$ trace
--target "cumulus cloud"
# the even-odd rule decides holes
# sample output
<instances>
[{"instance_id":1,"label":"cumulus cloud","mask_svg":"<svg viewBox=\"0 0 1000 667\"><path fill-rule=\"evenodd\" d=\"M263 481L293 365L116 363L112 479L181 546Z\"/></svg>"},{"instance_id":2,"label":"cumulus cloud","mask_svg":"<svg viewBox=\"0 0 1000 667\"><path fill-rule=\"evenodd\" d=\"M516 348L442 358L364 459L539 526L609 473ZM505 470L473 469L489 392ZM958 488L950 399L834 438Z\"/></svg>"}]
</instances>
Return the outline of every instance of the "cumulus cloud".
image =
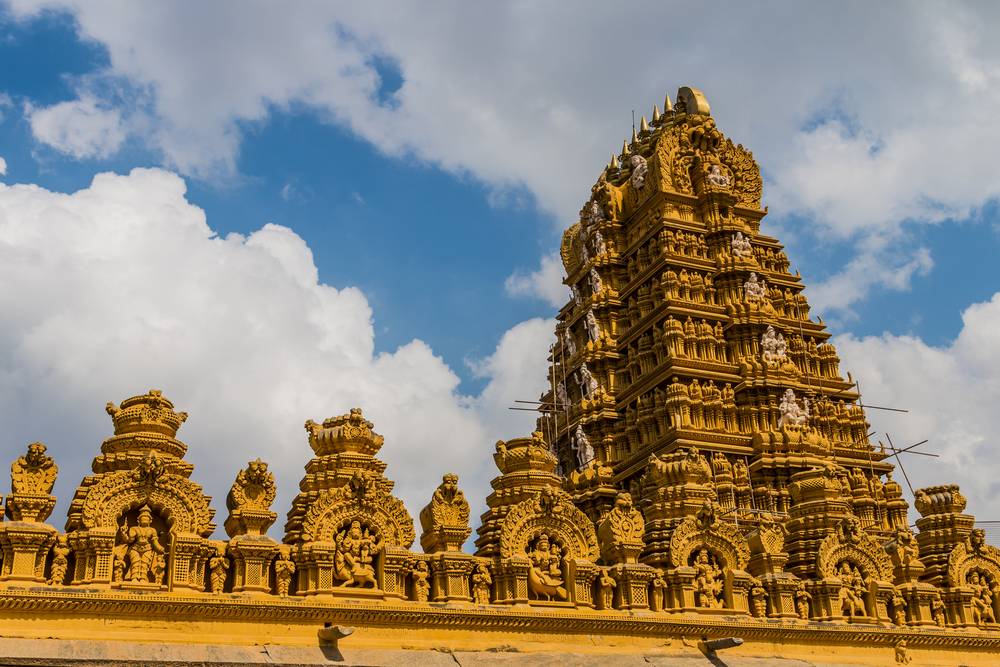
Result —
<instances>
[{"instance_id":1,"label":"cumulus cloud","mask_svg":"<svg viewBox=\"0 0 1000 667\"><path fill-rule=\"evenodd\" d=\"M2 176L6 175L7 171L7 164L5 159L1 157L0 158L0 176Z\"/></svg>"},{"instance_id":2,"label":"cumulus cloud","mask_svg":"<svg viewBox=\"0 0 1000 667\"><path fill-rule=\"evenodd\" d=\"M874 405L909 409L907 414L869 409L868 416L883 443L888 432L897 448L930 439L924 450L939 454L940 458L907 455L902 462L915 488L937 484L958 482L970 500L968 510L982 520L1000 520L1000 483L995 479L1000 460L994 441L1000 429L1000 417L996 405L1000 390L1000 348L996 343L996 332L1000 327L1000 292L989 300L969 306L963 313L963 328L955 340L948 345L933 346L916 337L886 334L861 338L850 335L839 336L834 341L845 365L860 379L864 402ZM898 481L905 485L902 475L897 475Z\"/></svg>"},{"instance_id":3,"label":"cumulus cloud","mask_svg":"<svg viewBox=\"0 0 1000 667\"><path fill-rule=\"evenodd\" d=\"M78 159L108 157L118 151L127 135L120 110L105 107L92 97L87 96L79 99L58 103L47 107L37 108L27 105L26 110L34 138L61 152Z\"/></svg>"},{"instance_id":4,"label":"cumulus cloud","mask_svg":"<svg viewBox=\"0 0 1000 667\"><path fill-rule=\"evenodd\" d=\"M535 271L527 273L518 270L506 278L504 287L507 294L511 296L521 296L541 299L550 305L557 308L565 304L568 298L568 288L562 283L564 270L561 259L558 254L542 256L540 267Z\"/></svg>"},{"instance_id":5,"label":"cumulus cloud","mask_svg":"<svg viewBox=\"0 0 1000 667\"><path fill-rule=\"evenodd\" d=\"M280 109L305 108L356 133L390 155L408 154L486 182L494 193L525 190L562 225L574 216L600 168L630 129L629 109L645 112L668 90L690 83L706 90L722 129L754 150L766 169L773 219L792 213L809 218L800 245L804 249L817 240L855 245L859 254L873 236L895 236L901 227L958 218L1000 194L998 180L989 178L1000 131L993 119L1000 114L1000 45L992 37L999 11L990 4L952 3L946 6L856 3L826 7L788 1L763 15L759 7L727 4L702 7L639 0L624 8L604 2L523 7L504 3L401 7L380 2L359 4L171 3L156 6L73 0L10 0L12 14L25 20L53 7L73 13L81 36L107 47L110 65L81 82L81 99L64 108L71 111L102 90L134 90L149 98L133 106L153 119L138 139L161 151L167 164L199 176L234 169L243 130ZM51 125L38 139L86 155L109 143L74 137L72 113L50 114ZM398 89L386 89L389 62L402 78ZM627 34L610 59L604 45ZM863 297L870 283L852 291L850 302ZM712 25L711 41L695 26Z\"/></svg>"},{"instance_id":6,"label":"cumulus cloud","mask_svg":"<svg viewBox=\"0 0 1000 667\"><path fill-rule=\"evenodd\" d=\"M389 353L374 354L373 312L359 289L321 284L310 248L291 229L269 223L250 235L216 236L201 209L186 200L184 181L171 172L138 168L127 175L99 174L87 188L67 195L36 186L0 184L0 416L8 459L33 439L46 442L61 468L57 489L61 514L111 426L101 406L156 387L191 415L179 434L188 444L196 480L206 486L224 520L224 497L238 469L258 455L270 463L280 483L276 511L286 510L311 453L302 424L308 418L319 420L359 405L387 440L381 456L389 463L388 472L415 517L447 469L459 473L470 500L483 499L494 470L488 452L496 438L528 434L534 425L529 413L506 411L511 396L535 396L544 386L544 336L552 324L533 319L506 333L496 351L477 367L488 382L479 396L462 395L457 375L422 341L414 340Z\"/></svg>"}]
</instances>

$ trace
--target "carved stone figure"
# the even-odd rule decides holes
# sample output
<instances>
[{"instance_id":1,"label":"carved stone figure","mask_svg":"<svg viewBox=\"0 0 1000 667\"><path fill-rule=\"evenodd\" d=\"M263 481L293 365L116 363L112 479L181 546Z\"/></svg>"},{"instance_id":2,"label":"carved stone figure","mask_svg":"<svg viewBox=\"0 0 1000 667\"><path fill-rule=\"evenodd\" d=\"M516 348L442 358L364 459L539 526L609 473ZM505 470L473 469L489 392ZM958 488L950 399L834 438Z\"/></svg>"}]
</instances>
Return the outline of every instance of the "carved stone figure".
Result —
<instances>
[{"instance_id":1,"label":"carved stone figure","mask_svg":"<svg viewBox=\"0 0 1000 667\"><path fill-rule=\"evenodd\" d=\"M946 626L946 620L945 605L941 597L940 593L935 593L935 595L931 602L931 610L932 618L937 626L942 628Z\"/></svg>"},{"instance_id":2,"label":"carved stone figure","mask_svg":"<svg viewBox=\"0 0 1000 667\"><path fill-rule=\"evenodd\" d=\"M647 162L645 158L637 154L633 154L630 158L630 163L632 167L631 182L634 189L640 190L644 185L648 170Z\"/></svg>"},{"instance_id":3,"label":"carved stone figure","mask_svg":"<svg viewBox=\"0 0 1000 667\"><path fill-rule=\"evenodd\" d=\"M50 494L57 476L58 468L51 457L46 455L46 447L43 443L35 442L28 446L27 453L14 461L11 466L11 473L12 495L46 496Z\"/></svg>"},{"instance_id":4,"label":"carved stone figure","mask_svg":"<svg viewBox=\"0 0 1000 667\"><path fill-rule=\"evenodd\" d=\"M707 174L706 179L711 185L718 187L729 187L729 178L723 173L718 165L714 164L711 165Z\"/></svg>"},{"instance_id":5,"label":"carved stone figure","mask_svg":"<svg viewBox=\"0 0 1000 667\"><path fill-rule=\"evenodd\" d=\"M528 581L530 591L540 598L547 600L568 600L568 592L564 585L564 579L562 571L562 561L561 548L558 543L551 543L548 534L543 532L536 538L534 547L529 549L527 555L531 564Z\"/></svg>"},{"instance_id":6,"label":"carved stone figure","mask_svg":"<svg viewBox=\"0 0 1000 667\"><path fill-rule=\"evenodd\" d=\"M721 608L723 604L723 595L724 589L723 574L714 557L707 549L701 548L695 554L692 565L696 569L695 588L695 603L697 607L714 608Z\"/></svg>"},{"instance_id":7,"label":"carved stone figure","mask_svg":"<svg viewBox=\"0 0 1000 667\"><path fill-rule=\"evenodd\" d=\"M48 584L53 585L63 585L65 578L68 565L68 557L70 553L70 549L65 535L59 535L55 543L52 548L53 553Z\"/></svg>"},{"instance_id":8,"label":"carved stone figure","mask_svg":"<svg viewBox=\"0 0 1000 667\"><path fill-rule=\"evenodd\" d=\"M733 237L730 244L732 256L743 258L752 256L752 245L749 239L744 236L741 231L737 231Z\"/></svg>"},{"instance_id":9,"label":"carved stone figure","mask_svg":"<svg viewBox=\"0 0 1000 667\"><path fill-rule=\"evenodd\" d=\"M278 553L274 565L276 589L278 595L282 597L287 597L292 577L296 570L295 564L290 558L290 549L288 545L280 545Z\"/></svg>"},{"instance_id":10,"label":"carved stone figure","mask_svg":"<svg viewBox=\"0 0 1000 667\"><path fill-rule=\"evenodd\" d=\"M137 526L129 527L126 517L119 531L120 542L126 545L125 558L127 565L126 579L131 582L161 583L165 567L164 550L157 531L152 525L152 513L148 506L144 506L139 510Z\"/></svg>"},{"instance_id":11,"label":"carved stone figure","mask_svg":"<svg viewBox=\"0 0 1000 667\"><path fill-rule=\"evenodd\" d=\"M991 588L987 579L978 570L972 570L968 576L968 585L973 589L972 607L973 622L977 625L996 622L993 606L994 600L994 592Z\"/></svg>"},{"instance_id":12,"label":"carved stone figure","mask_svg":"<svg viewBox=\"0 0 1000 667\"><path fill-rule=\"evenodd\" d=\"M470 508L464 494L458 487L458 476L453 473L446 473L442 478L442 482L434 492L430 503L422 509L419 516L422 529L421 544L427 554L441 551L460 551L462 545L472 531L469 525Z\"/></svg>"},{"instance_id":13,"label":"carved stone figure","mask_svg":"<svg viewBox=\"0 0 1000 667\"><path fill-rule=\"evenodd\" d=\"M789 426L801 428L806 426L810 416L807 402L803 399L803 406L799 405L793 390L789 388L785 392L782 397L779 407L779 411L780 415L778 423L779 427Z\"/></svg>"},{"instance_id":14,"label":"carved stone figure","mask_svg":"<svg viewBox=\"0 0 1000 667\"><path fill-rule=\"evenodd\" d=\"M795 593L795 606L798 617L802 620L808 621L810 617L810 603L812 599L812 595L807 590L804 582L800 582Z\"/></svg>"},{"instance_id":15,"label":"carved stone figure","mask_svg":"<svg viewBox=\"0 0 1000 667\"><path fill-rule=\"evenodd\" d=\"M593 235L593 241L595 254L599 256L608 253L607 245L600 231L596 230Z\"/></svg>"},{"instance_id":16,"label":"carved stone figure","mask_svg":"<svg viewBox=\"0 0 1000 667\"><path fill-rule=\"evenodd\" d=\"M493 582L488 566L484 563L477 563L472 575L472 590L474 603L478 605L486 605L490 604L491 598L491 589Z\"/></svg>"},{"instance_id":17,"label":"carved stone figure","mask_svg":"<svg viewBox=\"0 0 1000 667\"><path fill-rule=\"evenodd\" d=\"M894 646L894 656L896 664L911 664L912 658L909 654L907 648L907 643L905 639L899 639Z\"/></svg>"},{"instance_id":18,"label":"carved stone figure","mask_svg":"<svg viewBox=\"0 0 1000 667\"><path fill-rule=\"evenodd\" d=\"M750 590L751 605L754 616L758 618L767 618L767 593L760 581L755 579L752 583Z\"/></svg>"},{"instance_id":19,"label":"carved stone figure","mask_svg":"<svg viewBox=\"0 0 1000 667\"><path fill-rule=\"evenodd\" d=\"M582 303L582 299L579 290L576 285L570 285L569 287L571 292L572 300L576 306L580 306Z\"/></svg>"},{"instance_id":20,"label":"carved stone figure","mask_svg":"<svg viewBox=\"0 0 1000 667\"><path fill-rule=\"evenodd\" d=\"M209 560L208 565L210 572L209 585L210 583L210 592L214 594L222 594L229 566L229 562L226 556L226 547L225 542L217 545L215 554Z\"/></svg>"},{"instance_id":21,"label":"carved stone figure","mask_svg":"<svg viewBox=\"0 0 1000 667\"><path fill-rule=\"evenodd\" d=\"M650 609L655 612L663 611L665 607L664 601L667 583L661 570L657 569L651 582Z\"/></svg>"},{"instance_id":22,"label":"carved stone figure","mask_svg":"<svg viewBox=\"0 0 1000 667\"><path fill-rule=\"evenodd\" d=\"M598 390L599 386L596 380L590 372L585 362L584 362L578 372L581 388L581 393L583 397L589 399L593 398L594 393Z\"/></svg>"},{"instance_id":23,"label":"carved stone figure","mask_svg":"<svg viewBox=\"0 0 1000 667\"><path fill-rule=\"evenodd\" d=\"M573 448L576 454L578 467L582 468L593 459L595 455L594 450L587 437L582 425L578 424L574 432L573 444Z\"/></svg>"},{"instance_id":24,"label":"carved stone figure","mask_svg":"<svg viewBox=\"0 0 1000 667\"><path fill-rule=\"evenodd\" d=\"M374 555L382 548L382 541L371 535L367 528L363 529L359 521L354 520L347 529L337 535L336 544L334 575L342 587L354 586L363 587L377 587L376 574L373 564Z\"/></svg>"},{"instance_id":25,"label":"carved stone figure","mask_svg":"<svg viewBox=\"0 0 1000 667\"><path fill-rule=\"evenodd\" d=\"M753 302L761 300L765 298L767 294L766 282L762 280L758 280L757 274L753 271L744 285L744 297L746 301Z\"/></svg>"},{"instance_id":26,"label":"carved stone figure","mask_svg":"<svg viewBox=\"0 0 1000 667\"><path fill-rule=\"evenodd\" d=\"M577 349L572 332L567 329L563 333L563 345L566 356L571 357L575 356L577 352Z\"/></svg>"},{"instance_id":27,"label":"carved stone figure","mask_svg":"<svg viewBox=\"0 0 1000 667\"><path fill-rule=\"evenodd\" d=\"M641 513L633 505L631 494L619 491L613 508L602 520L598 528L598 536L601 546L602 555L606 562L618 564L623 563L635 563L643 548L644 521Z\"/></svg>"},{"instance_id":28,"label":"carved stone figure","mask_svg":"<svg viewBox=\"0 0 1000 667\"><path fill-rule=\"evenodd\" d=\"M614 594L617 582L607 569L602 569L598 579L599 597L599 608L603 610L610 610L614 608Z\"/></svg>"},{"instance_id":29,"label":"carved stone figure","mask_svg":"<svg viewBox=\"0 0 1000 667\"><path fill-rule=\"evenodd\" d=\"M565 384L561 379L557 384L556 389L556 393L558 404L557 408L560 410L564 410L568 409L570 403Z\"/></svg>"},{"instance_id":30,"label":"carved stone figure","mask_svg":"<svg viewBox=\"0 0 1000 667\"><path fill-rule=\"evenodd\" d=\"M596 342L600 337L600 327L592 310L588 310L585 317L585 322L589 340Z\"/></svg>"},{"instance_id":31,"label":"carved stone figure","mask_svg":"<svg viewBox=\"0 0 1000 667\"><path fill-rule=\"evenodd\" d=\"M429 598L430 588L430 574L428 564L421 560L416 562L410 576L412 581L413 591L413 600L417 602L427 602Z\"/></svg>"},{"instance_id":32,"label":"carved stone figure","mask_svg":"<svg viewBox=\"0 0 1000 667\"><path fill-rule=\"evenodd\" d=\"M905 626L907 621L906 614L906 601L898 592L894 592L891 600L892 616L894 624L898 626Z\"/></svg>"},{"instance_id":33,"label":"carved stone figure","mask_svg":"<svg viewBox=\"0 0 1000 667\"><path fill-rule=\"evenodd\" d=\"M590 268L589 279L592 292L595 295L601 294L604 288L603 281L595 268Z\"/></svg>"},{"instance_id":34,"label":"carved stone figure","mask_svg":"<svg viewBox=\"0 0 1000 667\"><path fill-rule=\"evenodd\" d=\"M775 331L773 325L768 325L766 330L761 339L762 358L766 365L776 366L787 359L787 345L782 334Z\"/></svg>"},{"instance_id":35,"label":"carved stone figure","mask_svg":"<svg viewBox=\"0 0 1000 667\"><path fill-rule=\"evenodd\" d=\"M589 205L589 220L591 224L593 224L605 221L605 214L600 204L596 201L592 200Z\"/></svg>"},{"instance_id":36,"label":"carved stone figure","mask_svg":"<svg viewBox=\"0 0 1000 667\"><path fill-rule=\"evenodd\" d=\"M847 617L860 616L865 616L866 612L864 600L865 588L863 577L857 567L852 565L847 561L842 561L839 567L838 575L842 583L839 597L842 614Z\"/></svg>"}]
</instances>

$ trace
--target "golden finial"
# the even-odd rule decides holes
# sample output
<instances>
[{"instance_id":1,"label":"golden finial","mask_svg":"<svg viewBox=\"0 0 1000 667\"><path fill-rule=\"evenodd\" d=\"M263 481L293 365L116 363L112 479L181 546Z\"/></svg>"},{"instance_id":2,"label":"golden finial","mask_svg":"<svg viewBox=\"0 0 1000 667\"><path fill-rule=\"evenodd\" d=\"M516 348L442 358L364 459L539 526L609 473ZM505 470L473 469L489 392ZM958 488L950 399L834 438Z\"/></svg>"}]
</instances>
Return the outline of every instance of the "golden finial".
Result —
<instances>
[{"instance_id":1,"label":"golden finial","mask_svg":"<svg viewBox=\"0 0 1000 667\"><path fill-rule=\"evenodd\" d=\"M655 103L652 113L651 121L654 125L660 122L661 119L660 112L657 105Z\"/></svg>"},{"instance_id":2,"label":"golden finial","mask_svg":"<svg viewBox=\"0 0 1000 667\"><path fill-rule=\"evenodd\" d=\"M637 143L638 139L635 128L633 126L631 138L631 142L632 144Z\"/></svg>"},{"instance_id":3,"label":"golden finial","mask_svg":"<svg viewBox=\"0 0 1000 667\"><path fill-rule=\"evenodd\" d=\"M646 116L642 116L640 126L640 135L644 135L649 133L649 125L645 117Z\"/></svg>"},{"instance_id":4,"label":"golden finial","mask_svg":"<svg viewBox=\"0 0 1000 667\"><path fill-rule=\"evenodd\" d=\"M611 160L610 164L610 168L614 170L618 170L620 167L617 155L613 154Z\"/></svg>"},{"instance_id":5,"label":"golden finial","mask_svg":"<svg viewBox=\"0 0 1000 667\"><path fill-rule=\"evenodd\" d=\"M671 112L673 109L673 107L668 93L665 96L664 109L664 113Z\"/></svg>"},{"instance_id":6,"label":"golden finial","mask_svg":"<svg viewBox=\"0 0 1000 667\"><path fill-rule=\"evenodd\" d=\"M624 156L629 154L628 142L627 141L623 141L623 146L622 150L621 155Z\"/></svg>"}]
</instances>

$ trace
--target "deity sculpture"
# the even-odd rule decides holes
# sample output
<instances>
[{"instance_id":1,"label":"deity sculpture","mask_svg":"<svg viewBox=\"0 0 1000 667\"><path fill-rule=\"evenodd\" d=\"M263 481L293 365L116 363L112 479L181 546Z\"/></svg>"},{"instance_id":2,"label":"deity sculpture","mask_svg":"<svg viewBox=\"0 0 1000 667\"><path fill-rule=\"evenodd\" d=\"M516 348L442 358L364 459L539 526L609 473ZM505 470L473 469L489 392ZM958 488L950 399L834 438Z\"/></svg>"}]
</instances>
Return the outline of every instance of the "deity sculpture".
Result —
<instances>
[{"instance_id":1,"label":"deity sculpture","mask_svg":"<svg viewBox=\"0 0 1000 667\"><path fill-rule=\"evenodd\" d=\"M572 300L576 306L580 306L582 303L582 299L579 290L576 285L570 285L569 287L571 292Z\"/></svg>"},{"instance_id":2,"label":"deity sculpture","mask_svg":"<svg viewBox=\"0 0 1000 667\"><path fill-rule=\"evenodd\" d=\"M778 423L779 427L790 426L800 428L806 426L810 416L807 400L803 400L803 405L800 406L792 389L788 387L783 395L779 407L779 411L780 415Z\"/></svg>"},{"instance_id":3,"label":"deity sculpture","mask_svg":"<svg viewBox=\"0 0 1000 667\"><path fill-rule=\"evenodd\" d=\"M59 535L52 549L53 554L52 559L49 578L47 582L50 585L63 585L68 565L68 557L70 553L70 549L65 535Z\"/></svg>"},{"instance_id":4,"label":"deity sculpture","mask_svg":"<svg viewBox=\"0 0 1000 667\"><path fill-rule=\"evenodd\" d=\"M667 583L661 570L657 569L651 583L650 609L655 612L664 610L665 606L664 602Z\"/></svg>"},{"instance_id":5,"label":"deity sculpture","mask_svg":"<svg viewBox=\"0 0 1000 667\"><path fill-rule=\"evenodd\" d=\"M336 545L334 573L335 578L341 582L342 587L356 586L377 588L376 574L373 564L374 555L382 548L382 540L372 536L367 528L363 529L359 521L354 520L346 530L341 532L336 538Z\"/></svg>"},{"instance_id":6,"label":"deity sculpture","mask_svg":"<svg viewBox=\"0 0 1000 667\"><path fill-rule=\"evenodd\" d=\"M759 580L753 579L749 594L752 607L753 615L758 618L767 618L767 593Z\"/></svg>"},{"instance_id":7,"label":"deity sculpture","mask_svg":"<svg viewBox=\"0 0 1000 667\"><path fill-rule=\"evenodd\" d=\"M472 591L475 604L480 605L486 605L490 604L493 580L488 567L485 563L480 562L476 564L475 568L472 575Z\"/></svg>"},{"instance_id":8,"label":"deity sculpture","mask_svg":"<svg viewBox=\"0 0 1000 667\"><path fill-rule=\"evenodd\" d=\"M593 235L593 242L594 246L595 254L599 255L603 255L607 253L607 246L602 234L599 230L596 230Z\"/></svg>"},{"instance_id":9,"label":"deity sculpture","mask_svg":"<svg viewBox=\"0 0 1000 667\"><path fill-rule=\"evenodd\" d=\"M593 394L598 390L599 386L596 380L590 372L586 364L584 362L578 372L581 389L581 394L584 398L589 399L593 398Z\"/></svg>"},{"instance_id":10,"label":"deity sculpture","mask_svg":"<svg viewBox=\"0 0 1000 667\"><path fill-rule=\"evenodd\" d=\"M706 179L712 185L718 187L729 187L729 178L723 173L718 165L714 164L710 166Z\"/></svg>"},{"instance_id":11,"label":"deity sculpture","mask_svg":"<svg viewBox=\"0 0 1000 667\"><path fill-rule=\"evenodd\" d=\"M898 592L894 591L893 596L891 600L892 616L894 624L900 626L906 625L906 601Z\"/></svg>"},{"instance_id":12,"label":"deity sculpture","mask_svg":"<svg viewBox=\"0 0 1000 667\"><path fill-rule=\"evenodd\" d=\"M566 356L571 357L576 356L577 350L573 335L570 330L566 329L563 333L563 344Z\"/></svg>"},{"instance_id":13,"label":"deity sculpture","mask_svg":"<svg viewBox=\"0 0 1000 667\"><path fill-rule=\"evenodd\" d=\"M641 189L644 185L648 170L646 158L634 153L630 158L630 163L632 167L631 184L637 190Z\"/></svg>"},{"instance_id":14,"label":"deity sculpture","mask_svg":"<svg viewBox=\"0 0 1000 667\"><path fill-rule=\"evenodd\" d=\"M589 339L595 342L600 339L600 327L592 310L588 310L585 317L585 321Z\"/></svg>"},{"instance_id":15,"label":"deity sculpture","mask_svg":"<svg viewBox=\"0 0 1000 667\"><path fill-rule=\"evenodd\" d=\"M595 268L591 268L589 274L589 280L593 295L599 295L603 290L603 281Z\"/></svg>"},{"instance_id":16,"label":"deity sculpture","mask_svg":"<svg viewBox=\"0 0 1000 667\"><path fill-rule=\"evenodd\" d=\"M210 575L209 581L210 587L210 592L214 594L222 594L229 566L229 562L226 556L226 546L224 543L217 546L215 554L209 559L208 564Z\"/></svg>"},{"instance_id":17,"label":"deity sculpture","mask_svg":"<svg viewBox=\"0 0 1000 667\"><path fill-rule=\"evenodd\" d=\"M145 504L138 513L138 525L130 527L127 518L123 519L123 524L119 530L119 539L124 548L124 563L128 568L123 577L131 582L160 583L165 569L164 550L157 531L152 524L152 512Z\"/></svg>"},{"instance_id":18,"label":"deity sculpture","mask_svg":"<svg viewBox=\"0 0 1000 667\"><path fill-rule=\"evenodd\" d=\"M592 200L589 206L589 220L591 224L593 224L605 221L605 214L600 204L596 201Z\"/></svg>"},{"instance_id":19,"label":"deity sculpture","mask_svg":"<svg viewBox=\"0 0 1000 667\"><path fill-rule=\"evenodd\" d=\"M295 563L290 558L290 546L281 544L274 564L276 588L277 594L282 597L287 597L292 577L296 569Z\"/></svg>"},{"instance_id":20,"label":"deity sculpture","mask_svg":"<svg viewBox=\"0 0 1000 667\"><path fill-rule=\"evenodd\" d=\"M556 389L556 393L558 404L556 407L560 410L566 410L569 406L569 399L564 381L560 380L557 384Z\"/></svg>"},{"instance_id":21,"label":"deity sculpture","mask_svg":"<svg viewBox=\"0 0 1000 667\"><path fill-rule=\"evenodd\" d=\"M746 301L750 302L762 300L766 296L767 292L766 281L758 279L756 272L751 272L749 278L744 284L744 296Z\"/></svg>"},{"instance_id":22,"label":"deity sculpture","mask_svg":"<svg viewBox=\"0 0 1000 667\"><path fill-rule=\"evenodd\" d=\"M581 228L579 236L579 242L577 246L578 250L578 259L581 264L587 264L589 261L589 254L587 248L585 231Z\"/></svg>"},{"instance_id":23,"label":"deity sculpture","mask_svg":"<svg viewBox=\"0 0 1000 667\"><path fill-rule=\"evenodd\" d=\"M978 570L974 570L968 574L968 585L973 589L972 607L973 622L977 625L996 622L993 606L994 600L994 592L991 588L987 579Z\"/></svg>"},{"instance_id":24,"label":"deity sculpture","mask_svg":"<svg viewBox=\"0 0 1000 667\"><path fill-rule=\"evenodd\" d=\"M548 600L556 599L563 601L568 599L568 592L564 585L561 548L558 543L552 542L546 533L541 533L538 537L533 548L527 553L530 563L530 567L528 581L530 590L538 597Z\"/></svg>"},{"instance_id":25,"label":"deity sculpture","mask_svg":"<svg viewBox=\"0 0 1000 667\"><path fill-rule=\"evenodd\" d=\"M795 606L798 617L802 620L808 621L810 616L810 603L812 599L812 595L807 590L804 582L799 582L798 586L795 593Z\"/></svg>"},{"instance_id":26,"label":"deity sculpture","mask_svg":"<svg viewBox=\"0 0 1000 667\"><path fill-rule=\"evenodd\" d=\"M762 358L766 365L775 366L779 364L787 358L787 346L784 338L782 334L775 331L773 325L768 325L766 330L761 339Z\"/></svg>"},{"instance_id":27,"label":"deity sculpture","mask_svg":"<svg viewBox=\"0 0 1000 667\"><path fill-rule=\"evenodd\" d=\"M430 588L430 574L427 562L420 560L415 565L410 574L413 586L413 600L417 602L427 602L429 598Z\"/></svg>"},{"instance_id":28,"label":"deity sculpture","mask_svg":"<svg viewBox=\"0 0 1000 667\"><path fill-rule=\"evenodd\" d=\"M614 608L614 594L617 582L607 569L602 569L597 582L599 591L599 608L603 610L609 610Z\"/></svg>"},{"instance_id":29,"label":"deity sculpture","mask_svg":"<svg viewBox=\"0 0 1000 667\"><path fill-rule=\"evenodd\" d=\"M723 575L714 558L707 549L702 548L697 551L692 565L696 569L695 588L695 606L707 608L721 608L723 604L723 594L724 590Z\"/></svg>"},{"instance_id":30,"label":"deity sculpture","mask_svg":"<svg viewBox=\"0 0 1000 667\"><path fill-rule=\"evenodd\" d=\"M574 432L573 444L573 448L576 454L578 467L582 468L594 458L595 454L594 450L584 430L582 425L578 424Z\"/></svg>"},{"instance_id":31,"label":"deity sculpture","mask_svg":"<svg viewBox=\"0 0 1000 667\"><path fill-rule=\"evenodd\" d=\"M631 494L627 492L618 492L614 506L599 523L598 534L603 558L606 562L618 564L623 563L635 563L643 547L644 521L642 514L634 507Z\"/></svg>"},{"instance_id":32,"label":"deity sculpture","mask_svg":"<svg viewBox=\"0 0 1000 667\"><path fill-rule=\"evenodd\" d=\"M842 581L839 598L842 614L847 617L858 616L865 616L866 612L864 600L865 586L863 578L859 570L847 561L842 561L838 570L838 575Z\"/></svg>"},{"instance_id":33,"label":"deity sculpture","mask_svg":"<svg viewBox=\"0 0 1000 667\"><path fill-rule=\"evenodd\" d=\"M736 257L748 257L752 255L752 245L749 239L743 235L741 231L737 231L733 238L732 238L730 246L732 255Z\"/></svg>"},{"instance_id":34,"label":"deity sculpture","mask_svg":"<svg viewBox=\"0 0 1000 667\"><path fill-rule=\"evenodd\" d=\"M931 602L931 613L933 621L937 626L942 628L946 626L946 620L945 605L939 592L936 592L934 597Z\"/></svg>"}]
</instances>

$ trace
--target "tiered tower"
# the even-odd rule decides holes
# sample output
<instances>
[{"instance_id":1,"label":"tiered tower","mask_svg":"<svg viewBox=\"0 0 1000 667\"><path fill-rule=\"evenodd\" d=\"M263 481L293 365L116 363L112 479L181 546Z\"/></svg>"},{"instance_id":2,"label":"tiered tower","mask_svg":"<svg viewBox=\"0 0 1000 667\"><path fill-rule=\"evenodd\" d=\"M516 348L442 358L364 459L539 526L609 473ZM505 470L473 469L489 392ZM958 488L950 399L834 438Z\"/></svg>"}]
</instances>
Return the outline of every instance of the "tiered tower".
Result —
<instances>
[{"instance_id":1,"label":"tiered tower","mask_svg":"<svg viewBox=\"0 0 1000 667\"><path fill-rule=\"evenodd\" d=\"M578 504L595 519L610 508L619 489L644 498L641 479L651 458L697 447L709 463L719 504L730 520L754 514L783 522L792 505L789 489L794 474L831 463L851 507L866 528L887 536L905 516L891 511L882 477L892 469L869 442L868 426L853 383L841 378L837 353L821 320L811 318L800 275L789 273L789 261L778 240L761 232L762 178L750 151L722 136L701 91L681 87L674 106L668 96L663 114L656 107L600 175L577 223L564 232L561 253L572 298L559 312L550 370L551 390L540 400L557 408L538 425L549 438Z\"/></svg>"}]
</instances>

